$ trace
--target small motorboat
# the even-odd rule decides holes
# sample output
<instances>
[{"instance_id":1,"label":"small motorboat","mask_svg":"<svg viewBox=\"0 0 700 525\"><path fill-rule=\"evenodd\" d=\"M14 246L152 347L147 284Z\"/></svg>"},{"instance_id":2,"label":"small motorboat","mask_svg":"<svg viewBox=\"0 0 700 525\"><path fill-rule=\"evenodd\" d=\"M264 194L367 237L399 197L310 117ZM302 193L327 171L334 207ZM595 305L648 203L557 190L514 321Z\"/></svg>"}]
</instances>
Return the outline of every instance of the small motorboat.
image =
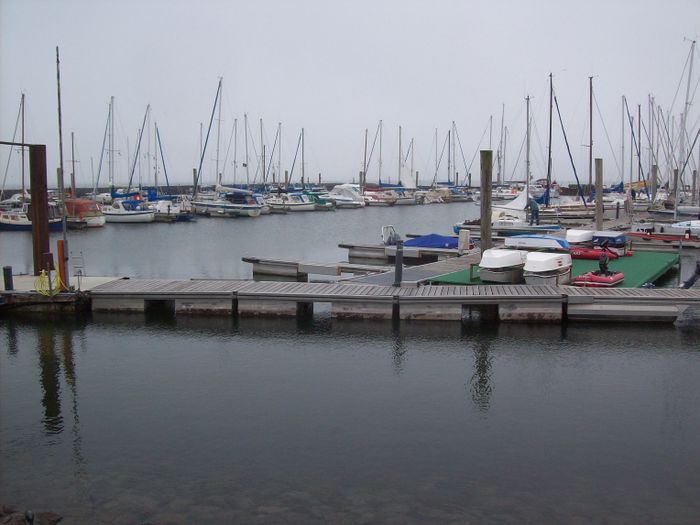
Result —
<instances>
[{"instance_id":1,"label":"small motorboat","mask_svg":"<svg viewBox=\"0 0 700 525\"><path fill-rule=\"evenodd\" d=\"M493 248L484 251L479 266L479 277L482 282L492 282L512 284L523 282L523 271L528 251Z\"/></svg>"},{"instance_id":2,"label":"small motorboat","mask_svg":"<svg viewBox=\"0 0 700 525\"><path fill-rule=\"evenodd\" d=\"M593 235L593 231L587 230L570 229L566 231L566 239L572 246L575 245L579 246L584 245L590 246L592 243Z\"/></svg>"},{"instance_id":3,"label":"small motorboat","mask_svg":"<svg viewBox=\"0 0 700 525\"><path fill-rule=\"evenodd\" d=\"M571 280L571 276L572 262L570 254L560 253L534 252L528 252L523 274L526 284L535 285L548 285L553 286L569 284Z\"/></svg>"},{"instance_id":4,"label":"small motorboat","mask_svg":"<svg viewBox=\"0 0 700 525\"><path fill-rule=\"evenodd\" d=\"M569 243L562 238L550 235L538 234L525 234L506 237L504 243L505 247L528 250L545 250L568 251L570 247Z\"/></svg>"},{"instance_id":5,"label":"small motorboat","mask_svg":"<svg viewBox=\"0 0 700 525\"><path fill-rule=\"evenodd\" d=\"M606 272L596 271L591 271L573 278L572 285L579 287L613 287L624 281L624 273L617 271L610 271Z\"/></svg>"},{"instance_id":6,"label":"small motorboat","mask_svg":"<svg viewBox=\"0 0 700 525\"><path fill-rule=\"evenodd\" d=\"M626 242L626 236L624 232L612 231L597 231L592 233L592 241L595 246L601 246L605 243L609 248L625 248Z\"/></svg>"}]
</instances>

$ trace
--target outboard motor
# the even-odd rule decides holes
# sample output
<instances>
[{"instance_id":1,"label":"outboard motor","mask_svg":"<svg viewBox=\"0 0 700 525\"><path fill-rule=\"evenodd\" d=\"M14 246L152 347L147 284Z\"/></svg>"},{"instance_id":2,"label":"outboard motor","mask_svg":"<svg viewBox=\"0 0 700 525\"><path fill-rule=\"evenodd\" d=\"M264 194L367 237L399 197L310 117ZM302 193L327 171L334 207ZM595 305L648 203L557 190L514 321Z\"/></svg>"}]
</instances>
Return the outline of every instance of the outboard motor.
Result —
<instances>
[{"instance_id":1,"label":"outboard motor","mask_svg":"<svg viewBox=\"0 0 700 525\"><path fill-rule=\"evenodd\" d=\"M688 279L678 287L682 289L687 289L691 288L698 279L700 279L700 260L696 262L696 267L694 272L689 279Z\"/></svg>"},{"instance_id":2,"label":"outboard motor","mask_svg":"<svg viewBox=\"0 0 700 525\"><path fill-rule=\"evenodd\" d=\"M384 245L391 246L396 245L398 241L402 240L400 235L396 231L392 225L386 225L382 227L381 233L382 241Z\"/></svg>"}]
</instances>

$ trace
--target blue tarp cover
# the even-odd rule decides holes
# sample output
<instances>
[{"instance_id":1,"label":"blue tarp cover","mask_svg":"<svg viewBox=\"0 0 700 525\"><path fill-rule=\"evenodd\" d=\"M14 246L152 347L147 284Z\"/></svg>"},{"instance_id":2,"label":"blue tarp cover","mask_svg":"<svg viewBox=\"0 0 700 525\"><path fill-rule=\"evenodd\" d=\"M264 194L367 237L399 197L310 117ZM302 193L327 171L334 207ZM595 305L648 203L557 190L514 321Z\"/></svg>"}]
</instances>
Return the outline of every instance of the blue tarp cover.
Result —
<instances>
[{"instance_id":1,"label":"blue tarp cover","mask_svg":"<svg viewBox=\"0 0 700 525\"><path fill-rule=\"evenodd\" d=\"M438 235L440 234L430 234L427 235L410 239L404 242L404 246L431 248L449 248L456 249L458 241L457 237Z\"/></svg>"}]
</instances>

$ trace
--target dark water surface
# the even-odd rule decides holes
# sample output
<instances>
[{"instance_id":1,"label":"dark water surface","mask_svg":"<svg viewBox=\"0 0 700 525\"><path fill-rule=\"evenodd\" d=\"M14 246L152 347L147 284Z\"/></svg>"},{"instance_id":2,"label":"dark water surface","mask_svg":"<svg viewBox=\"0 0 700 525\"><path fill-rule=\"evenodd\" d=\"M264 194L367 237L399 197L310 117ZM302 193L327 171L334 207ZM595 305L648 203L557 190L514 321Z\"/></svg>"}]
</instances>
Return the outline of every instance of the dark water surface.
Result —
<instances>
[{"instance_id":1,"label":"dark water surface","mask_svg":"<svg viewBox=\"0 0 700 525\"><path fill-rule=\"evenodd\" d=\"M307 321L123 315L99 315L79 320L0 319L0 502L64 514L66 523L417 523L700 523L700 325L693 319L675 326L547 326L333 321L322 313ZM203 220L193 225L113 226L72 236L72 247L91 251L86 254L88 273L164 277L247 277L249 269L238 262L243 254L335 261L345 258L338 241L376 242L381 224L394 223L400 231L448 233L465 208L427 207L271 217L254 220ZM0 242L2 264L25 265L23 239L2 234Z\"/></svg>"},{"instance_id":2,"label":"dark water surface","mask_svg":"<svg viewBox=\"0 0 700 525\"><path fill-rule=\"evenodd\" d=\"M2 321L0 365L0 500L20 505L57 510L75 523L258 523L369 523L530 522L695 523L700 515L700 355L697 328L651 327L532 327L517 325L471 328L450 323L410 324L335 322L321 318L311 322L181 318L169 321L110 315L79 322Z\"/></svg>"}]
</instances>

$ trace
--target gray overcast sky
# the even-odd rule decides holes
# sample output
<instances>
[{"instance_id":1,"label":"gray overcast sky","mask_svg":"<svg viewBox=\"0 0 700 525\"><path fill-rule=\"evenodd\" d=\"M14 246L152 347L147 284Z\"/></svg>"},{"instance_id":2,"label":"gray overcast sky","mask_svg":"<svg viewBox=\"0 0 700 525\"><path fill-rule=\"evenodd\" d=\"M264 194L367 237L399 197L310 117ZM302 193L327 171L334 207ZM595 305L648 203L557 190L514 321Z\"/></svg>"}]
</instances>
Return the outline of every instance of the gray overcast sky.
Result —
<instances>
[{"instance_id":1,"label":"gray overcast sky","mask_svg":"<svg viewBox=\"0 0 700 525\"><path fill-rule=\"evenodd\" d=\"M488 148L488 116L493 115L493 150L498 146L502 104L509 133L505 177L523 178L524 162L515 163L525 132L525 95L533 96L532 172L535 179L546 174L548 74L551 70L578 172L587 179L588 77L594 75L594 89L602 117L594 110L594 155L605 158L605 183L619 182L614 154L620 163L621 95L626 95L635 112L638 103L646 120L649 93L664 110L680 115L685 97L685 83L672 106L690 48L689 40L700 34L700 1L503 1L402 0L302 1L74 0L51 1L2 0L0 7L0 137L11 140L22 91L26 94L26 141L47 144L50 170L58 165L55 46L60 46L65 160L70 158L70 132L75 132L78 183L91 184L90 158L97 170L110 96L116 99L116 145L121 154L115 183L127 183L127 137L132 155L146 104L150 104L161 133L170 180L187 182L198 162L200 123L207 127L219 76L224 78L221 151L222 163L235 117L239 118L238 159L243 160L243 112L248 112L254 147L259 148L259 118L264 120L267 149L271 149L278 121L283 123L282 170L290 168L300 129L305 128L307 177L322 173L325 180L352 180L361 168L364 130L369 127L370 141L380 118L384 123L384 180L397 180L398 125L403 125L404 146L415 137L415 165L424 183L434 179L434 132L438 128L440 149L452 121L456 121L467 164L479 148ZM555 119L554 176L561 182L574 181L563 141ZM204 168L204 183L214 182L215 137L211 139ZM696 133L699 111L693 104L688 122L688 134ZM17 187L19 166L14 162L6 185ZM232 150L225 169L226 182L233 182ZM696 53L692 94L700 74L700 53ZM0 155L4 175L9 149L3 146ZM370 168L368 179L376 182L377 165ZM478 157L470 171L478 181ZM439 178L446 179L444 160ZM465 173L461 157L457 171Z\"/></svg>"}]
</instances>

